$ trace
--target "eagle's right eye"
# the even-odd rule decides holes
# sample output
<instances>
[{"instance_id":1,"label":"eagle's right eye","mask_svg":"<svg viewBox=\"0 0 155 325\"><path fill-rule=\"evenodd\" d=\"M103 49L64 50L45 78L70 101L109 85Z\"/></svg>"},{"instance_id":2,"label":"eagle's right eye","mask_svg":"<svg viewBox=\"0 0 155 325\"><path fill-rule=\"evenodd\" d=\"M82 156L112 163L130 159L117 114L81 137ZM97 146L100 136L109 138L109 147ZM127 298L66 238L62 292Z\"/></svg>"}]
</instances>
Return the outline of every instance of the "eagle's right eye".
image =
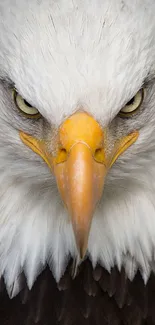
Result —
<instances>
[{"instance_id":1,"label":"eagle's right eye","mask_svg":"<svg viewBox=\"0 0 155 325\"><path fill-rule=\"evenodd\" d=\"M121 117L128 117L135 113L140 107L143 101L144 97L144 88L140 89L134 97L120 110L119 115Z\"/></svg>"}]
</instances>

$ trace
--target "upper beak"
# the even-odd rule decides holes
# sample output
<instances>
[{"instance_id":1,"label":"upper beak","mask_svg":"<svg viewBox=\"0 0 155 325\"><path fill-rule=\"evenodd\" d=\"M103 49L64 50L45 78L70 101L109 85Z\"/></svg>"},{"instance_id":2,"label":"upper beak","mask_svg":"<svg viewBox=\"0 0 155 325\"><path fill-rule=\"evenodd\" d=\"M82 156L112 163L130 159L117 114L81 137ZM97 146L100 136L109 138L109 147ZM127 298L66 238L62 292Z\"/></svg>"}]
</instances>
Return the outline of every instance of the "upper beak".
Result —
<instances>
[{"instance_id":1,"label":"upper beak","mask_svg":"<svg viewBox=\"0 0 155 325\"><path fill-rule=\"evenodd\" d=\"M46 143L38 140L20 131L20 136L23 142L44 159L55 175L59 191L64 202L69 212L71 218L77 246L81 258L83 258L86 252L87 248L89 233L92 219L96 205L100 199L103 191L105 177L108 170L120 154L130 146L138 138L138 132L134 132L119 141L115 146L112 153L108 157L106 154L106 130L102 130L99 124L89 115L83 112L80 112L73 115L69 118L60 126L58 136L58 148L56 156L51 156L47 149Z\"/></svg>"},{"instance_id":2,"label":"upper beak","mask_svg":"<svg viewBox=\"0 0 155 325\"><path fill-rule=\"evenodd\" d=\"M54 169L55 173L59 190L71 217L73 227L77 245L81 257L84 256L87 248L88 236L93 215L95 207L101 196L106 172L106 168L104 164L99 163L95 161L90 148L86 144L82 143L76 143L72 148L70 152L66 161L61 164L54 165Z\"/></svg>"}]
</instances>

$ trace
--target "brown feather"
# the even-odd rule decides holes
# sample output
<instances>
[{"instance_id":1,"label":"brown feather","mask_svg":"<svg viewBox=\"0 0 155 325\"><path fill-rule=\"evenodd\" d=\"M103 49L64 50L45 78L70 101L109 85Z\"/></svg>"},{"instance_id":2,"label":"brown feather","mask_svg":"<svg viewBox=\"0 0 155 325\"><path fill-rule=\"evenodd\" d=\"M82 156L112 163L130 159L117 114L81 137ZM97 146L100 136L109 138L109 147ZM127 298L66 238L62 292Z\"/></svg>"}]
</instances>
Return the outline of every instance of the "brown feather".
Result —
<instances>
[{"instance_id":1,"label":"brown feather","mask_svg":"<svg viewBox=\"0 0 155 325\"><path fill-rule=\"evenodd\" d=\"M19 295L12 299L8 298L3 279L1 279L0 286L0 325L155 325L155 298L155 277L152 273L146 287L138 271L132 283L127 278L123 269L120 273L116 268L112 269L110 274L98 264L94 271L89 260L87 260L81 265L76 277L72 280L72 260L65 273L57 286L50 270L47 267L38 278L35 283L31 291L27 288L25 276L21 275L22 290Z\"/></svg>"}]
</instances>

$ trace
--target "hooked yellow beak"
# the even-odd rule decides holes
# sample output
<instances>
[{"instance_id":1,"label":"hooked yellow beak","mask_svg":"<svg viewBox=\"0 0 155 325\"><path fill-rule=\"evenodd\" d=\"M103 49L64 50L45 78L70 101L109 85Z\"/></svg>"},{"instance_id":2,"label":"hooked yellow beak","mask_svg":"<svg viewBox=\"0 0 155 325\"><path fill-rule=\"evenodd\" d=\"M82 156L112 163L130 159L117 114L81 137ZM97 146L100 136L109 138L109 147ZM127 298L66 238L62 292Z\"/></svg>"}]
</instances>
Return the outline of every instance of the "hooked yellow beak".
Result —
<instances>
[{"instance_id":1,"label":"hooked yellow beak","mask_svg":"<svg viewBox=\"0 0 155 325\"><path fill-rule=\"evenodd\" d=\"M69 118L60 126L58 136L58 149L56 155L52 156L48 149L47 145L45 141L41 141L27 134L20 132L20 139L35 152L41 156L55 174L58 188L62 198L71 218L77 246L81 258L83 258L86 252L87 248L89 233L92 219L96 205L101 197L103 189L105 177L109 169L121 153L125 151L131 144L135 142L138 136L138 132L137 131L125 137L116 143L111 153L107 154L108 151L106 147L106 129L103 130L97 121L93 119L93 117L83 112L78 112Z\"/></svg>"}]
</instances>

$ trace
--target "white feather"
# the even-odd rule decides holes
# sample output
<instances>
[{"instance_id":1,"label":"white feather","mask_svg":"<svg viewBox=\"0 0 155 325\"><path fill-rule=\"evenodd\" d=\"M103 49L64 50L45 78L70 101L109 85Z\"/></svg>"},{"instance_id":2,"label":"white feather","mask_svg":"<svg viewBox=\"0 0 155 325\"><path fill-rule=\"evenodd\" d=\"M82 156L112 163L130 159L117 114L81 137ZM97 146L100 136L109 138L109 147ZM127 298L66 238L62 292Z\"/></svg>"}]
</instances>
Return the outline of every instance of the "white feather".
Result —
<instances>
[{"instance_id":1,"label":"white feather","mask_svg":"<svg viewBox=\"0 0 155 325\"><path fill-rule=\"evenodd\" d=\"M117 128L118 135L137 128L140 134L137 142L120 157L107 176L103 197L95 212L91 228L88 246L88 253L94 267L99 261L109 272L115 264L120 269L124 266L128 277L132 281L138 268L146 284L152 269L154 272L155 248L155 141L155 87L153 79L155 72L155 22L154 18L155 4L154 0L122 0L56 1L52 0L36 1L25 0L17 1L8 0L0 2L0 77L7 80L0 82L0 273L4 278L10 298L14 296L21 290L20 275L24 270L30 290L40 272L48 264L52 271L57 282L64 272L69 257L78 258L73 232L68 215L60 199L54 178L43 161L20 141L19 129L41 137L45 130L42 124L32 122L21 118L14 104L7 81L12 81L22 96L41 112L43 116L52 126L57 127L65 117L70 115L81 106L105 126L109 125L123 105L135 94L146 80L152 79L147 88L147 93L142 109L135 118L121 123Z\"/></svg>"}]
</instances>

